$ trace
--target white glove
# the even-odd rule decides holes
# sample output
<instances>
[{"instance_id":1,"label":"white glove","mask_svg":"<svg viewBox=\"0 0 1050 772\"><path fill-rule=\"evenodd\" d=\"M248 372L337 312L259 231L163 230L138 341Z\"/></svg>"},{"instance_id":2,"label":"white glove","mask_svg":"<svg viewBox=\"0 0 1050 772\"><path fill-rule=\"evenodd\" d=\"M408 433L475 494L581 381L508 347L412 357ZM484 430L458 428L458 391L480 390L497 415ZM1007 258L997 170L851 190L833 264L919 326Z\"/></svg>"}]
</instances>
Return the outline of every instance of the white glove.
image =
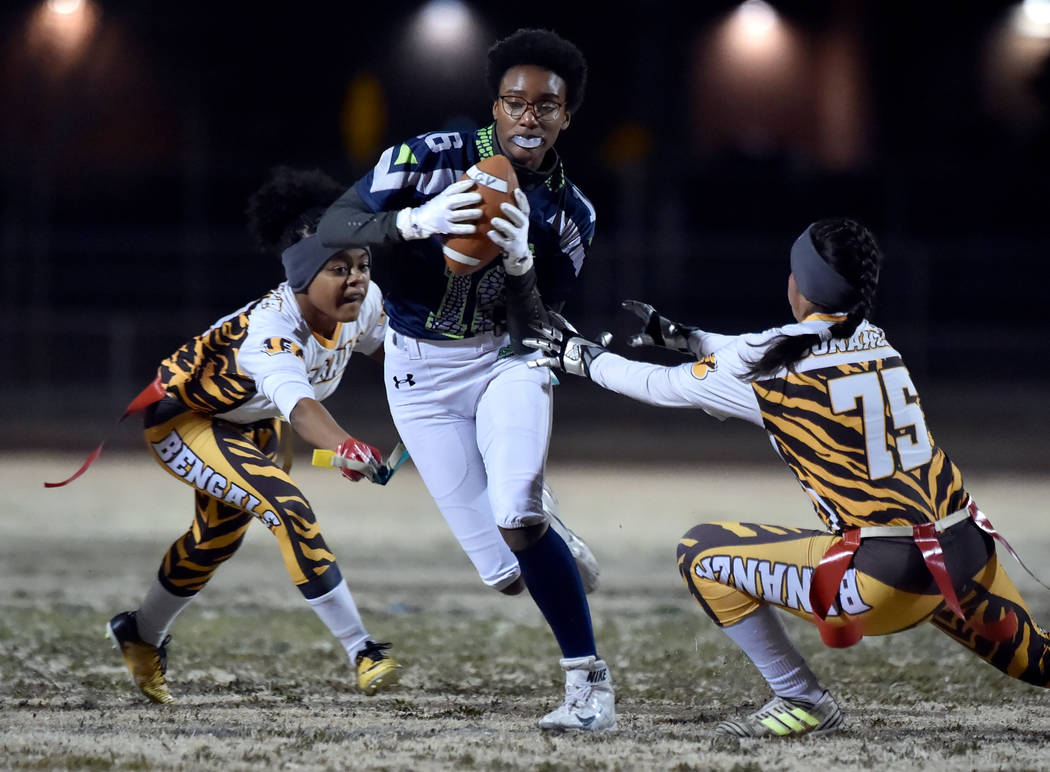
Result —
<instances>
[{"instance_id":1,"label":"white glove","mask_svg":"<svg viewBox=\"0 0 1050 772\"><path fill-rule=\"evenodd\" d=\"M525 275L532 267L533 260L528 241L529 218L530 208L527 196L517 187L513 193L518 206L508 203L503 203L499 206L508 219L495 217L490 220L491 229L487 234L490 239L504 251L503 263L506 273L515 276Z\"/></svg>"},{"instance_id":2,"label":"white glove","mask_svg":"<svg viewBox=\"0 0 1050 772\"><path fill-rule=\"evenodd\" d=\"M396 219L397 228L405 240L410 240L427 238L435 234L469 235L475 233L477 227L469 221L479 219L483 211L479 208L462 208L467 206L480 203L483 198L479 192L467 192L475 183L470 178L453 183L431 199L414 208L406 208L398 212Z\"/></svg>"}]
</instances>

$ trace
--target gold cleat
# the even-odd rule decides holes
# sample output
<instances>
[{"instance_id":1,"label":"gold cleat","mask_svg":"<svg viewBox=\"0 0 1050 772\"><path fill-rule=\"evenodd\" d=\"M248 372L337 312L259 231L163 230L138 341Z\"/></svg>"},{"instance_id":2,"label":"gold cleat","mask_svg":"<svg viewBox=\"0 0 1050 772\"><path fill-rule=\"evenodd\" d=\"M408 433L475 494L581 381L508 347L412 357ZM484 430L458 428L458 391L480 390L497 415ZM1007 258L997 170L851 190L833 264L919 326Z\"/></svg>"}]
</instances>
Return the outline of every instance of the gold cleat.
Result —
<instances>
[{"instance_id":1,"label":"gold cleat","mask_svg":"<svg viewBox=\"0 0 1050 772\"><path fill-rule=\"evenodd\" d=\"M396 685L400 681L402 666L385 654L384 650L391 647L391 643L378 643L368 640L363 648L356 657L357 683L359 690L370 696Z\"/></svg>"},{"instance_id":2,"label":"gold cleat","mask_svg":"<svg viewBox=\"0 0 1050 772\"><path fill-rule=\"evenodd\" d=\"M171 704L176 701L169 691L166 681L166 646L171 640L169 635L158 647L140 640L134 611L119 613L108 622L106 630L108 636L121 652L135 684L145 696L155 703L164 704Z\"/></svg>"}]
</instances>

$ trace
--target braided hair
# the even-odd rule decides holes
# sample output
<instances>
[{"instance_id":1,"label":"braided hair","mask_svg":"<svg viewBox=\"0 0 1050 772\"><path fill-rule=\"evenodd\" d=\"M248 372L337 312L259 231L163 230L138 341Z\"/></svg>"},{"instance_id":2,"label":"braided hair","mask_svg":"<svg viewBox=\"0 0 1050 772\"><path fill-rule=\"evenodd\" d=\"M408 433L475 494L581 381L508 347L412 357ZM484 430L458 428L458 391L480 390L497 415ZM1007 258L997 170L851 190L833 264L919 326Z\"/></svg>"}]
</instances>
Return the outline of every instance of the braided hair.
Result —
<instances>
[{"instance_id":1,"label":"braided hair","mask_svg":"<svg viewBox=\"0 0 1050 772\"><path fill-rule=\"evenodd\" d=\"M842 321L833 324L829 329L832 338L843 339L851 337L861 322L870 316L873 309L882 255L874 236L866 227L854 220L846 218L826 218L815 223L811 231L814 246L822 258L858 292L859 298ZM785 367L792 371L811 348L821 341L817 334L781 335L747 371L747 376L752 379L771 374ZM842 309L822 309L828 313Z\"/></svg>"},{"instance_id":2,"label":"braided hair","mask_svg":"<svg viewBox=\"0 0 1050 772\"><path fill-rule=\"evenodd\" d=\"M584 56L574 44L552 31L544 29L520 29L509 36L496 42L487 53L488 61L486 75L486 81L494 99L498 96L500 84L508 69L521 65L535 65L551 71L563 79L566 85L567 110L572 114L582 105L587 78L588 67Z\"/></svg>"},{"instance_id":3,"label":"braided hair","mask_svg":"<svg viewBox=\"0 0 1050 772\"><path fill-rule=\"evenodd\" d=\"M320 219L326 210L344 191L345 187L318 169L305 170L279 165L271 170L269 178L249 199L246 212L250 234L261 252L279 253L304 238L315 234Z\"/></svg>"}]
</instances>

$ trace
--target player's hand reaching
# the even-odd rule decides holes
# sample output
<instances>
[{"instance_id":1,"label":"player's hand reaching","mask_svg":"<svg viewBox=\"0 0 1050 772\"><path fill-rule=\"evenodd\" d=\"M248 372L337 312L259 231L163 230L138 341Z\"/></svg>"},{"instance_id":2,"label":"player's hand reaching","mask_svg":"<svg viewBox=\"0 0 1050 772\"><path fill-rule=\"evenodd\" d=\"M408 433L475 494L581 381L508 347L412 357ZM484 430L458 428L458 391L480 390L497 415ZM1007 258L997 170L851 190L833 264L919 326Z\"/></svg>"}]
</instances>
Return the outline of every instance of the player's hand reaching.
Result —
<instances>
[{"instance_id":1,"label":"player's hand reaching","mask_svg":"<svg viewBox=\"0 0 1050 772\"><path fill-rule=\"evenodd\" d=\"M528 367L545 367L561 369L568 373L590 378L590 364L600 355L607 352L606 346L611 342L612 336L607 331L601 334L597 343L581 337L577 329L561 315L549 310L550 324L536 323L530 326L539 337L525 338L522 342L526 346L543 352L546 356L528 361Z\"/></svg>"},{"instance_id":2,"label":"player's hand reaching","mask_svg":"<svg viewBox=\"0 0 1050 772\"><path fill-rule=\"evenodd\" d=\"M500 208L506 217L494 217L490 220L491 230L486 233L488 237L503 250L503 265L506 273L515 276L522 276L532 268L533 260L528 240L530 206L527 197L520 188L516 188L513 193L517 206L509 203L501 203Z\"/></svg>"},{"instance_id":3,"label":"player's hand reaching","mask_svg":"<svg viewBox=\"0 0 1050 772\"><path fill-rule=\"evenodd\" d=\"M339 444L336 450L337 456L353 461L360 462L363 471L358 471L348 468L340 467L341 474L348 479L355 482L365 477L372 480L379 468L382 458L382 453L376 447L352 437L348 438Z\"/></svg>"},{"instance_id":4,"label":"player's hand reaching","mask_svg":"<svg viewBox=\"0 0 1050 772\"><path fill-rule=\"evenodd\" d=\"M641 330L627 339L628 345L634 347L650 345L666 348L687 354L693 353L689 347L689 335L700 328L680 324L661 316L652 305L641 301L631 300L624 300L621 305L625 309L632 312L642 320L643 326Z\"/></svg>"},{"instance_id":5,"label":"player's hand reaching","mask_svg":"<svg viewBox=\"0 0 1050 772\"><path fill-rule=\"evenodd\" d=\"M479 208L466 208L481 202L483 196L477 191L467 192L476 184L470 178L453 183L432 198L415 208L406 208L398 212L396 219L397 228L405 240L410 240L426 238L436 234L470 235L476 232L476 227L472 222L480 217L483 211Z\"/></svg>"}]
</instances>

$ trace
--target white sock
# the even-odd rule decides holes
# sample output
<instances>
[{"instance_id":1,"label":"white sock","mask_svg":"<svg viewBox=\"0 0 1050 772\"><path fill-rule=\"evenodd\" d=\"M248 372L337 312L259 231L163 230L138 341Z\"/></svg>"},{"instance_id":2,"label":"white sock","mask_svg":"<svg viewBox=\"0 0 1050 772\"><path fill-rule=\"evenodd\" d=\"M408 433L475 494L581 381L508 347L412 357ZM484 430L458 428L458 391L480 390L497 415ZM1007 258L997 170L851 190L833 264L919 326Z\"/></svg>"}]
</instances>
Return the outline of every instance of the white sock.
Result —
<instances>
[{"instance_id":1,"label":"white sock","mask_svg":"<svg viewBox=\"0 0 1050 772\"><path fill-rule=\"evenodd\" d=\"M814 703L818 701L823 693L823 689L803 658L787 636L786 631L776 612L771 606L764 605L740 622L722 629L728 636L751 660L777 696L803 699Z\"/></svg>"},{"instance_id":2,"label":"white sock","mask_svg":"<svg viewBox=\"0 0 1050 772\"><path fill-rule=\"evenodd\" d=\"M317 615L344 647L349 655L351 663L355 662L357 653L362 650L369 637L346 582L344 579L337 587L322 596L307 600Z\"/></svg>"},{"instance_id":3,"label":"white sock","mask_svg":"<svg viewBox=\"0 0 1050 772\"><path fill-rule=\"evenodd\" d=\"M145 642L158 647L167 635L169 629L179 614L197 596L177 596L165 589L158 579L154 579L135 617L140 638Z\"/></svg>"}]
</instances>

